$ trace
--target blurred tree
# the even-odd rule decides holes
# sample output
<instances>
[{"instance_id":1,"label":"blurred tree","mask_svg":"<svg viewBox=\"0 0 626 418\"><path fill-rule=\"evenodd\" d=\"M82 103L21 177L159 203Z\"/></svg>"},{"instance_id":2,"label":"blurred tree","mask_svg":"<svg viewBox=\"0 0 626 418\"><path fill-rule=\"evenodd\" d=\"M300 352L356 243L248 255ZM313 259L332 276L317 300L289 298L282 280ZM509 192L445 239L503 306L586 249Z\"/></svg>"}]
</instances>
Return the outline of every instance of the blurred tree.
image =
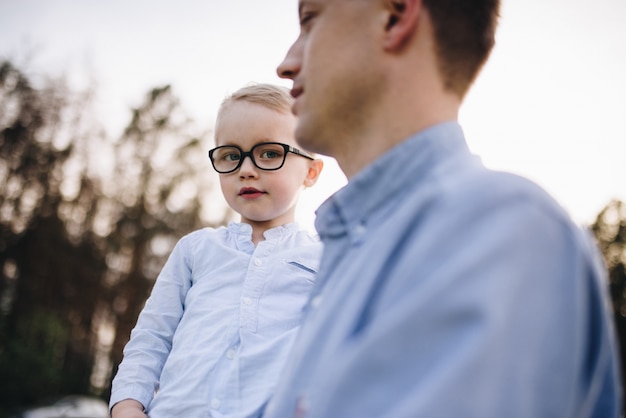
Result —
<instances>
[{"instance_id":1,"label":"blurred tree","mask_svg":"<svg viewBox=\"0 0 626 418\"><path fill-rule=\"evenodd\" d=\"M609 283L616 329L621 354L622 376L626 376L626 204L618 200L613 200L600 212L592 226L592 230L597 240L608 269ZM626 415L626 404L624 414Z\"/></svg>"},{"instance_id":2,"label":"blurred tree","mask_svg":"<svg viewBox=\"0 0 626 418\"><path fill-rule=\"evenodd\" d=\"M111 198L107 206L114 228L107 236L108 255L107 260L109 269L106 282L110 287L110 305L106 310L112 313L116 331L112 346L112 370L113 374L121 360L123 347L127 342L138 315L157 275L174 245L184 232L196 229L207 222L201 222L202 202L196 197L209 195L212 185L207 176L209 164L203 141L188 132L189 122L181 111L180 104L168 86L150 90L141 106L133 110L132 118L121 139L116 143L114 172L108 188ZM230 212L224 208L218 223L226 222Z\"/></svg>"},{"instance_id":3,"label":"blurred tree","mask_svg":"<svg viewBox=\"0 0 626 418\"><path fill-rule=\"evenodd\" d=\"M79 390L89 378L91 366L89 356L91 317L94 310L89 303L98 293L98 269L104 266L88 239L71 242L57 213L64 198L62 191L63 169L71 159L73 146L81 132L81 116L76 112L87 96L69 94L62 80L42 80L43 87L36 88L26 75L7 62L0 62L0 268L0 376L0 400L2 405L33 402L41 396Z\"/></svg>"},{"instance_id":4,"label":"blurred tree","mask_svg":"<svg viewBox=\"0 0 626 418\"><path fill-rule=\"evenodd\" d=\"M218 198L211 220L206 215L214 192L213 180L206 175L209 166L202 135L192 135L193 126L168 86L151 90L142 105L132 111L131 121L121 138L112 142L90 117L90 92L78 94L68 90L63 80L39 79L27 75L8 62L0 62L0 377L0 417L12 406L33 404L47 397L66 394L99 394L106 399L111 376L121 358L123 346L157 274L177 239L193 229L225 222L232 214Z\"/></svg>"}]
</instances>

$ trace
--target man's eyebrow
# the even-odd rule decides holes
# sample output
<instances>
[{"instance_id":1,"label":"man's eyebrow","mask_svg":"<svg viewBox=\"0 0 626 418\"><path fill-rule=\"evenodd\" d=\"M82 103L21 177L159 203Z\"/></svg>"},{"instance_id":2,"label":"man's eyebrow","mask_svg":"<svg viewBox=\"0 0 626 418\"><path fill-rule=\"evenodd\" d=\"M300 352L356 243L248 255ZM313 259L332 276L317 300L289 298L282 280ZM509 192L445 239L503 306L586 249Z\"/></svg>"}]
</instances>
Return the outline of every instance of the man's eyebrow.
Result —
<instances>
[{"instance_id":1,"label":"man's eyebrow","mask_svg":"<svg viewBox=\"0 0 626 418\"><path fill-rule=\"evenodd\" d=\"M299 16L301 16L303 11L304 7L311 3L315 3L314 1L308 0L301 0L299 1L298 10Z\"/></svg>"}]
</instances>

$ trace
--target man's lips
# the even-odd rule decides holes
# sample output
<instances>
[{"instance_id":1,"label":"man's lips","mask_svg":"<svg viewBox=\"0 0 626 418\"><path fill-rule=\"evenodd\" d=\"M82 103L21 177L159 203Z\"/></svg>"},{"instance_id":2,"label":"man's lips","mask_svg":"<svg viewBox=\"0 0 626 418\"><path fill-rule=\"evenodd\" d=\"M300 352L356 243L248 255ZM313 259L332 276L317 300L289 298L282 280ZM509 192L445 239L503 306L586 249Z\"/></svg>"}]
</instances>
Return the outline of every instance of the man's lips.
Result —
<instances>
[{"instance_id":1,"label":"man's lips","mask_svg":"<svg viewBox=\"0 0 626 418\"><path fill-rule=\"evenodd\" d=\"M295 86L291 89L290 93L293 98L296 99L303 93L303 88L299 86Z\"/></svg>"},{"instance_id":2,"label":"man's lips","mask_svg":"<svg viewBox=\"0 0 626 418\"><path fill-rule=\"evenodd\" d=\"M290 91L291 96L294 98L294 103L292 107L292 113L297 116L298 114L297 103L298 97L302 95L303 91L303 87L293 85L295 86Z\"/></svg>"},{"instance_id":3,"label":"man's lips","mask_svg":"<svg viewBox=\"0 0 626 418\"><path fill-rule=\"evenodd\" d=\"M245 187L240 189L240 191L238 195L239 196L245 199L254 199L266 194L266 192L258 190L258 189L251 187Z\"/></svg>"}]
</instances>

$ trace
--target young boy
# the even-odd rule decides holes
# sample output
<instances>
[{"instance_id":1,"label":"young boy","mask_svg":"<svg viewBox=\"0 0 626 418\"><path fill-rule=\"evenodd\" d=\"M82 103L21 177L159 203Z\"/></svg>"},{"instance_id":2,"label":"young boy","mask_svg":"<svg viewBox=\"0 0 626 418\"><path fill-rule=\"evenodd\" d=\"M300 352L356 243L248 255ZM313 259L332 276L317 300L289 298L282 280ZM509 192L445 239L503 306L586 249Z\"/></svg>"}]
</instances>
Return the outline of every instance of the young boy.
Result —
<instances>
[{"instance_id":1,"label":"young boy","mask_svg":"<svg viewBox=\"0 0 626 418\"><path fill-rule=\"evenodd\" d=\"M286 89L264 83L243 88L224 100L218 114L215 133L216 147L208 153L214 168L219 173L221 189L227 202L241 217L241 222L215 229L207 228L189 234L178 242L158 278L126 346L123 359L113 383L110 404L113 418L138 417L255 417L271 394L299 326L302 311L313 283L321 248L318 239L299 229L294 222L296 200L301 189L314 185L323 167L322 161L295 148L294 130L297 119L291 114L292 98Z\"/></svg>"}]
</instances>

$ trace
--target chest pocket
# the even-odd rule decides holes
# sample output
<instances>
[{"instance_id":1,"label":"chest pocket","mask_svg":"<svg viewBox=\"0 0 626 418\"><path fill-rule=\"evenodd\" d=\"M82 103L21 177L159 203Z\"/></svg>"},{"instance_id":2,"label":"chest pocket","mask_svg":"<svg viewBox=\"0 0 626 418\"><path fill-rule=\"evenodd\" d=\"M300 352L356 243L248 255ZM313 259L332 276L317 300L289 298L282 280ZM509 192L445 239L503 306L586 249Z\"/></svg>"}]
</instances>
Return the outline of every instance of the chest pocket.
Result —
<instances>
[{"instance_id":1,"label":"chest pocket","mask_svg":"<svg viewBox=\"0 0 626 418\"><path fill-rule=\"evenodd\" d=\"M314 267L312 266L307 265L302 262L285 260L286 263L292 266L303 270L314 275L317 273L317 266ZM314 281L314 278L311 278L311 281Z\"/></svg>"},{"instance_id":2,"label":"chest pocket","mask_svg":"<svg viewBox=\"0 0 626 418\"><path fill-rule=\"evenodd\" d=\"M266 331L270 332L274 329L284 332L293 329L300 325L304 308L314 285L318 265L315 258L299 257L282 258L279 262L273 263L266 281L259 303L259 313L258 332L262 332L263 325L267 326Z\"/></svg>"}]
</instances>

